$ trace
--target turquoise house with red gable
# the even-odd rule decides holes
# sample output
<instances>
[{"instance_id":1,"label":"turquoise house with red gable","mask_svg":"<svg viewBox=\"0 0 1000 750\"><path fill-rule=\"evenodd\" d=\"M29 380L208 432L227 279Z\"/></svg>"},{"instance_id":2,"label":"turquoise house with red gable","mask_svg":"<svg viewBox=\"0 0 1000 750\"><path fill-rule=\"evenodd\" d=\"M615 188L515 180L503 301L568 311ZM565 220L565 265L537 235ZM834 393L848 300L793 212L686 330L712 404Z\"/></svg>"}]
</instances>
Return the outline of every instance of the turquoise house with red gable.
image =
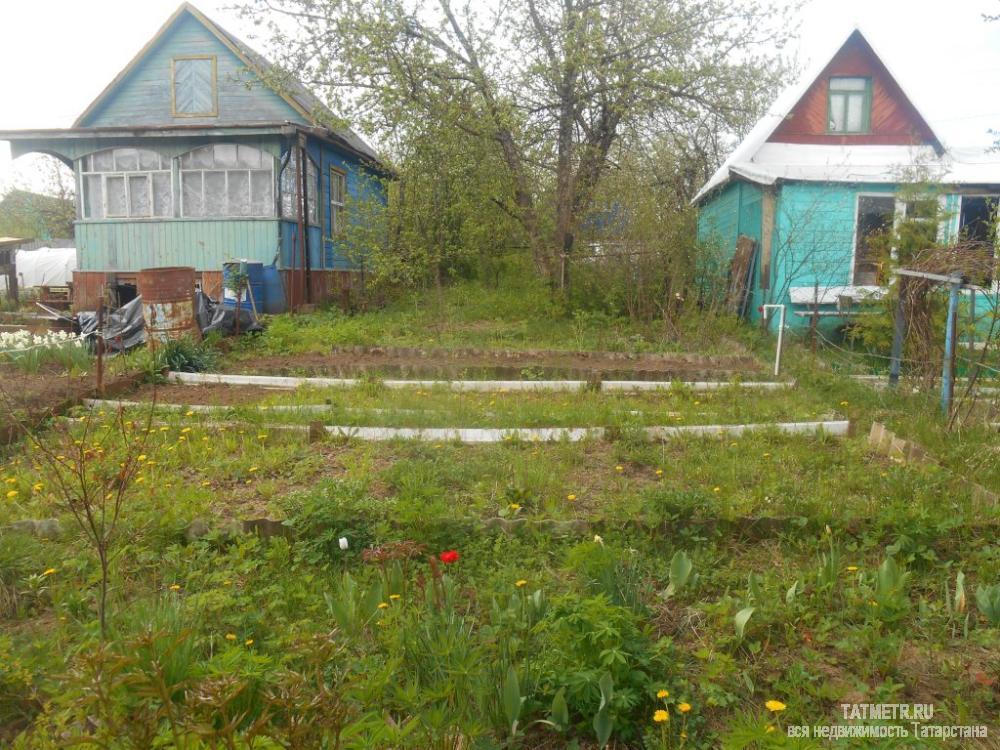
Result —
<instances>
[{"instance_id":1,"label":"turquoise house with red gable","mask_svg":"<svg viewBox=\"0 0 1000 750\"><path fill-rule=\"evenodd\" d=\"M982 150L947 148L862 32L855 28L832 54L777 99L766 114L696 195L699 241L731 258L741 237L752 241L755 249L749 274L749 318L759 320L763 304L784 305L789 328L805 328L815 313L828 331L843 326L859 313L859 301L884 296L892 279L871 240L902 219L934 215L936 224L928 230L941 243L964 242L994 255L1000 192L1000 160ZM1000 274L994 272L987 287L963 293L974 298L979 326L986 329L1000 298ZM937 201L939 211L926 211L928 201ZM919 191L928 184L934 191L923 198Z\"/></svg>"},{"instance_id":2,"label":"turquoise house with red gable","mask_svg":"<svg viewBox=\"0 0 1000 750\"><path fill-rule=\"evenodd\" d=\"M74 170L78 205L75 231L79 267L74 274L74 307L94 310L104 287L134 291L138 270L151 267L193 266L206 293L220 294L222 263L239 258L277 266L289 308L325 300L352 284L360 264L345 251L344 230L358 201L386 201L382 180L390 175L370 145L339 121L318 98L188 3L184 3L68 129L0 131L0 140L10 141L13 157L36 151L57 157Z\"/></svg>"}]
</instances>

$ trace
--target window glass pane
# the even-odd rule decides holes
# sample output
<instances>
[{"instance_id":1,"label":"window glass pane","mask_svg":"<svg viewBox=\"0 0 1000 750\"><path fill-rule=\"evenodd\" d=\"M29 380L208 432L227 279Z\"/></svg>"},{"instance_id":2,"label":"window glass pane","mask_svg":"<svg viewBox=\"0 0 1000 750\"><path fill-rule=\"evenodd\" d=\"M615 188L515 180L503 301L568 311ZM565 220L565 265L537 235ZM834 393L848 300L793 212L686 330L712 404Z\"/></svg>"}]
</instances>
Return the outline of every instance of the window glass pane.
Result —
<instances>
[{"instance_id":1,"label":"window glass pane","mask_svg":"<svg viewBox=\"0 0 1000 750\"><path fill-rule=\"evenodd\" d=\"M863 118L864 100L864 95L852 94L846 98L847 107L846 124L846 132L861 132L864 128Z\"/></svg>"},{"instance_id":2,"label":"window glass pane","mask_svg":"<svg viewBox=\"0 0 1000 750\"><path fill-rule=\"evenodd\" d=\"M153 215L159 217L172 216L171 178L170 173L166 172L153 173L152 179L153 197Z\"/></svg>"},{"instance_id":3,"label":"window glass pane","mask_svg":"<svg viewBox=\"0 0 1000 750\"><path fill-rule=\"evenodd\" d=\"M226 215L226 205L225 172L217 171L206 171L204 175L204 198L205 216L218 217Z\"/></svg>"},{"instance_id":4,"label":"window glass pane","mask_svg":"<svg viewBox=\"0 0 1000 750\"><path fill-rule=\"evenodd\" d=\"M309 224L319 224L318 197L318 171L311 159L307 159L307 182L306 193Z\"/></svg>"},{"instance_id":5,"label":"window glass pane","mask_svg":"<svg viewBox=\"0 0 1000 750\"><path fill-rule=\"evenodd\" d=\"M866 91L868 80L862 77L834 77L830 79L830 85L831 89L841 91Z\"/></svg>"},{"instance_id":6,"label":"window glass pane","mask_svg":"<svg viewBox=\"0 0 1000 750\"><path fill-rule=\"evenodd\" d=\"M105 172L114 171L113 151L107 150L96 153L92 155L92 171L97 172Z\"/></svg>"},{"instance_id":7,"label":"window glass pane","mask_svg":"<svg viewBox=\"0 0 1000 750\"><path fill-rule=\"evenodd\" d=\"M104 214L101 183L102 179L100 175L88 175L83 179L84 199L84 217L97 219L104 218Z\"/></svg>"},{"instance_id":8,"label":"window glass pane","mask_svg":"<svg viewBox=\"0 0 1000 750\"><path fill-rule=\"evenodd\" d=\"M273 186L272 175L270 171L259 170L251 172L251 186L252 198L251 215L256 216L273 216Z\"/></svg>"},{"instance_id":9,"label":"window glass pane","mask_svg":"<svg viewBox=\"0 0 1000 750\"><path fill-rule=\"evenodd\" d=\"M264 165L262 161L263 153L257 149L249 146L239 145L237 148L237 166L257 169Z\"/></svg>"},{"instance_id":10,"label":"window glass pane","mask_svg":"<svg viewBox=\"0 0 1000 750\"><path fill-rule=\"evenodd\" d=\"M250 216L249 171L230 171L226 174L228 179L227 192L227 216Z\"/></svg>"},{"instance_id":11,"label":"window glass pane","mask_svg":"<svg viewBox=\"0 0 1000 750\"><path fill-rule=\"evenodd\" d=\"M134 149L116 149L114 152L115 165L117 171L136 171L139 165L138 158L138 152Z\"/></svg>"},{"instance_id":12,"label":"window glass pane","mask_svg":"<svg viewBox=\"0 0 1000 750\"><path fill-rule=\"evenodd\" d=\"M125 180L123 176L108 176L106 179L107 207L107 216L112 217L120 217L126 215L126 205Z\"/></svg>"},{"instance_id":13,"label":"window glass pane","mask_svg":"<svg viewBox=\"0 0 1000 750\"><path fill-rule=\"evenodd\" d=\"M175 112L179 114L209 114L214 112L213 69L212 59L175 59L174 64L174 100Z\"/></svg>"},{"instance_id":14,"label":"window glass pane","mask_svg":"<svg viewBox=\"0 0 1000 750\"><path fill-rule=\"evenodd\" d=\"M157 152L145 149L139 149L138 154L139 168L145 170L158 170L160 167L160 158Z\"/></svg>"},{"instance_id":15,"label":"window glass pane","mask_svg":"<svg viewBox=\"0 0 1000 750\"><path fill-rule=\"evenodd\" d=\"M237 166L237 146L234 144L216 144L214 147L214 163L212 166L220 168L232 168Z\"/></svg>"},{"instance_id":16,"label":"window glass pane","mask_svg":"<svg viewBox=\"0 0 1000 750\"><path fill-rule=\"evenodd\" d=\"M331 171L331 202L338 204L344 204L345 184L345 177L342 173L335 171Z\"/></svg>"},{"instance_id":17,"label":"window glass pane","mask_svg":"<svg viewBox=\"0 0 1000 750\"><path fill-rule=\"evenodd\" d=\"M297 218L297 198L296 163L295 150L291 151L280 176L281 206L282 217L290 218Z\"/></svg>"},{"instance_id":18,"label":"window glass pane","mask_svg":"<svg viewBox=\"0 0 1000 750\"><path fill-rule=\"evenodd\" d=\"M833 132L843 132L845 125L845 97L842 95L831 95L830 100L830 118L829 129Z\"/></svg>"},{"instance_id":19,"label":"window glass pane","mask_svg":"<svg viewBox=\"0 0 1000 750\"><path fill-rule=\"evenodd\" d=\"M129 215L135 217L143 217L150 216L151 212L149 189L149 179L147 175L130 175L128 178L128 184L130 207Z\"/></svg>"},{"instance_id":20,"label":"window glass pane","mask_svg":"<svg viewBox=\"0 0 1000 750\"><path fill-rule=\"evenodd\" d=\"M202 172L182 172L181 176L182 190L182 207L183 215L187 217L196 217L205 216L204 211L202 189Z\"/></svg>"}]
</instances>

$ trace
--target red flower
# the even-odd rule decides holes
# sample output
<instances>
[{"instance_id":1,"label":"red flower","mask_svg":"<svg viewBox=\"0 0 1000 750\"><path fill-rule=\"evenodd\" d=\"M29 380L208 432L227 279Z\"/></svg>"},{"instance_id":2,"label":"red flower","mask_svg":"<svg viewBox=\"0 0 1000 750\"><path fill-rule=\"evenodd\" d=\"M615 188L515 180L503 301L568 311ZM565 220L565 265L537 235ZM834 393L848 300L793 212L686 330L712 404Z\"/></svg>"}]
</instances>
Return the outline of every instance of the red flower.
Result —
<instances>
[{"instance_id":1,"label":"red flower","mask_svg":"<svg viewBox=\"0 0 1000 750\"><path fill-rule=\"evenodd\" d=\"M439 558L442 563L448 564L452 564L458 561L460 556L456 550L448 550L440 553Z\"/></svg>"}]
</instances>

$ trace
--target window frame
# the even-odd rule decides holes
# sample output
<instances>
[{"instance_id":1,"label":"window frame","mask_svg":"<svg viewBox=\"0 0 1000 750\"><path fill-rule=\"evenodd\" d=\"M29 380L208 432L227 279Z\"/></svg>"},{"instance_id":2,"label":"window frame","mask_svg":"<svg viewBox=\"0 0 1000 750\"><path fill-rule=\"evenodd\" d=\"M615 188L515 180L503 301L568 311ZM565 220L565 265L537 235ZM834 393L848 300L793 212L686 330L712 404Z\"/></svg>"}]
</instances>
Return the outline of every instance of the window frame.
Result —
<instances>
[{"instance_id":1,"label":"window frame","mask_svg":"<svg viewBox=\"0 0 1000 750\"><path fill-rule=\"evenodd\" d=\"M85 155L79 158L80 200L80 220L85 221L124 220L161 220L173 218L176 205L174 200L172 158L154 149L118 146L99 150ZM116 162L116 152L130 150L136 151L137 167L139 163L138 151L147 151L157 156L159 167L155 169L139 169L131 170L119 169ZM144 215L133 215L130 182L132 177L144 177L147 182L147 192L149 213ZM108 192L107 183L109 178L120 178L124 185L124 214L111 214L108 210ZM166 176L170 185L168 213L157 216L154 186L156 175ZM98 177L100 188L101 216L88 215L88 197L92 197L87 186L89 177ZM94 170L93 161L95 154L111 152L113 169L109 171Z\"/></svg>"},{"instance_id":2,"label":"window frame","mask_svg":"<svg viewBox=\"0 0 1000 750\"><path fill-rule=\"evenodd\" d=\"M322 174L319 166L303 148L306 160L305 173L306 181L310 183L311 192L307 192L307 201L305 223L306 227L322 227L322 204L320 199L321 179ZM295 187L294 191L290 193L293 200L292 207L293 215L286 215L284 209L285 186L282 181L286 169L292 168L293 153L299 146L294 146L282 155L277 175L277 182L279 187L277 199L278 217L283 220L298 222L297 207L301 185L299 180L293 178ZM313 174L310 180L310 164Z\"/></svg>"},{"instance_id":3,"label":"window frame","mask_svg":"<svg viewBox=\"0 0 1000 750\"><path fill-rule=\"evenodd\" d=\"M189 150L177 157L177 205L179 218L191 220L231 220L274 219L278 218L275 187L275 157L266 150L247 144L220 141L206 144ZM227 208L225 212L218 214L186 215L184 203L184 175L189 174L198 174L201 186L202 208L205 204L205 174L210 172L221 172L223 176L223 201ZM241 146L254 149L261 154L261 163L268 166L254 167L221 167L215 163L214 148L220 145L232 145L238 148ZM229 196L229 177L231 172L245 173L247 177L247 196L250 213L244 214L232 214L228 212ZM254 199L254 183L253 176L255 172L268 172L271 197L268 213L263 215L253 213ZM184 157L206 148L212 148L213 166L184 168L183 163Z\"/></svg>"},{"instance_id":4,"label":"window frame","mask_svg":"<svg viewBox=\"0 0 1000 750\"><path fill-rule=\"evenodd\" d=\"M862 198L881 198L893 201L892 222L893 226L897 219L897 210L899 202L895 193L871 192L859 192L855 194L854 207L854 222L852 234L852 249L850 267L850 286L873 286L866 284L859 284L857 280L857 273L858 247L860 223L860 206ZM886 286L883 284L878 284L876 279L874 286Z\"/></svg>"},{"instance_id":5,"label":"window frame","mask_svg":"<svg viewBox=\"0 0 1000 750\"><path fill-rule=\"evenodd\" d=\"M873 80L870 76L840 75L829 76L827 83L826 131L828 135L850 136L855 135L867 135L871 133L871 117ZM862 93L862 128L858 130L847 130L847 100L850 95ZM831 129L832 117L832 102L835 95L843 96L845 101L844 118L845 130L835 130ZM865 87L863 91L855 90L835 90L833 82L838 79L860 79L865 81Z\"/></svg>"},{"instance_id":6,"label":"window frame","mask_svg":"<svg viewBox=\"0 0 1000 750\"><path fill-rule=\"evenodd\" d=\"M329 207L330 213L329 230L329 239L333 241L344 239L345 231L345 224L347 217L347 171L335 166L329 166L329 173L330 184L329 191ZM341 182L343 188L340 202L334 202L334 178Z\"/></svg>"},{"instance_id":7,"label":"window frame","mask_svg":"<svg viewBox=\"0 0 1000 750\"><path fill-rule=\"evenodd\" d=\"M218 94L217 55L211 55L201 54L199 55L184 55L171 57L171 80L170 84L171 102L171 115L176 118L194 118L219 117ZM178 112L176 98L176 62L187 60L211 60L212 110L208 112L192 113Z\"/></svg>"}]
</instances>

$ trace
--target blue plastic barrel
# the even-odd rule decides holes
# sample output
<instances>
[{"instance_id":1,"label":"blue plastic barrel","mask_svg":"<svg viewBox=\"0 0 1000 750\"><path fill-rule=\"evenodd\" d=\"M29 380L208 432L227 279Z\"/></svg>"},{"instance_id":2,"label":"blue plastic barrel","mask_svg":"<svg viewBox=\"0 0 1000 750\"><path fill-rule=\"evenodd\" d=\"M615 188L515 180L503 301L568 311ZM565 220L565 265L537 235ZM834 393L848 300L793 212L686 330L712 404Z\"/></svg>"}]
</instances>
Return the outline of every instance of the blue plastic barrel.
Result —
<instances>
[{"instance_id":1,"label":"blue plastic barrel","mask_svg":"<svg viewBox=\"0 0 1000 750\"><path fill-rule=\"evenodd\" d=\"M279 314L287 311L287 304L281 275L276 266L272 264L263 266L264 305L263 309L266 314Z\"/></svg>"},{"instance_id":2,"label":"blue plastic barrel","mask_svg":"<svg viewBox=\"0 0 1000 750\"><path fill-rule=\"evenodd\" d=\"M240 306L245 309L252 310L254 305L258 313L263 313L266 305L266 299L263 266L263 262L241 260L223 263L223 303L228 306L235 307L237 303L235 290L231 280L234 275L242 271L247 274L249 290L244 289ZM253 297L253 306L251 305L250 293Z\"/></svg>"}]
</instances>

